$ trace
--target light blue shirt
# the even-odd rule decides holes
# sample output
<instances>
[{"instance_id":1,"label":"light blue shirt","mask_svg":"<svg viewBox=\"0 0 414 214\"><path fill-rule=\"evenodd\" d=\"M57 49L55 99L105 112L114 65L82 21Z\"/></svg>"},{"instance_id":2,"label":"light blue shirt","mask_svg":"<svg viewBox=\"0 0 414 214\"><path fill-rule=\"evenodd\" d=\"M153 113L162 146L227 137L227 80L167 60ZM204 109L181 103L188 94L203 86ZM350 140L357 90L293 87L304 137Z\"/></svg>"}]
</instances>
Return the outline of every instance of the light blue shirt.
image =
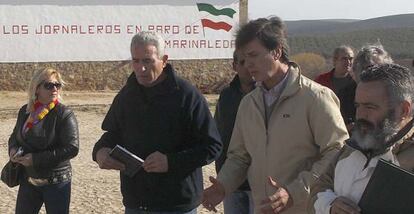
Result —
<instances>
[{"instance_id":1,"label":"light blue shirt","mask_svg":"<svg viewBox=\"0 0 414 214\"><path fill-rule=\"evenodd\" d=\"M272 88L268 90L264 87L263 82L257 82L256 85L258 87L262 90L265 103L269 108L274 102L278 100L284 89L286 85L286 82L288 75L290 72L288 71L285 75L281 81Z\"/></svg>"}]
</instances>

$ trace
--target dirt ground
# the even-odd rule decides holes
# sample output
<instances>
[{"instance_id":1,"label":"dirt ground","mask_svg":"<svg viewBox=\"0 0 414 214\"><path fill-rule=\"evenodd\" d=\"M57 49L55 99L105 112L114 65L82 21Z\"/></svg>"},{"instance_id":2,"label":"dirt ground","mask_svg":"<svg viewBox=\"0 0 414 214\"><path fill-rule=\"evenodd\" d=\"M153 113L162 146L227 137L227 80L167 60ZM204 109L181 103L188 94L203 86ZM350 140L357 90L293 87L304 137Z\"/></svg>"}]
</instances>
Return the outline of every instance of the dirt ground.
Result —
<instances>
[{"instance_id":1,"label":"dirt ground","mask_svg":"<svg viewBox=\"0 0 414 214\"><path fill-rule=\"evenodd\" d=\"M100 126L106 112L116 92L63 92L64 103L74 109L78 120L80 132L80 151L77 157L72 160L73 173L71 203L71 213L123 213L124 209L121 198L118 172L110 170L103 170L99 169L96 163L92 161L91 155L93 146L102 133ZM8 159L7 150L7 142L14 126L18 109L27 102L25 92L8 92L0 91L0 167L4 166ZM15 203L18 187L13 188L9 188L0 181L0 214L10 214L14 213ZM205 187L209 186L208 176L215 176L214 163L204 167L203 166L204 182ZM212 111L217 99L217 95L206 95ZM208 213L210 212L200 206L197 213ZM221 203L218 209L219 213L223 213ZM43 207L40 213L45 213Z\"/></svg>"}]
</instances>

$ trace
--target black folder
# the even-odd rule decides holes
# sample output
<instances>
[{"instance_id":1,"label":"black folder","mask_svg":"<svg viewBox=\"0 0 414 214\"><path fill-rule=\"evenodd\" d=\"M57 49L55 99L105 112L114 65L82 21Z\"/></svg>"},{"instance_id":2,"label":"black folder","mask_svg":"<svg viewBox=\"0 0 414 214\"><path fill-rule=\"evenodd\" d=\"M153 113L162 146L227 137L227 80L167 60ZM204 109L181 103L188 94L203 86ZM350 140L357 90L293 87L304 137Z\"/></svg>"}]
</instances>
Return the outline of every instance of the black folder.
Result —
<instances>
[{"instance_id":1,"label":"black folder","mask_svg":"<svg viewBox=\"0 0 414 214\"><path fill-rule=\"evenodd\" d=\"M396 165L382 159L380 159L367 185L360 201L359 202L359 206L362 210L361 214L414 214L414 174L403 169Z\"/></svg>"},{"instance_id":2,"label":"black folder","mask_svg":"<svg viewBox=\"0 0 414 214\"><path fill-rule=\"evenodd\" d=\"M144 161L144 160L140 158L126 149L119 145L117 145L110 151L109 155L113 158L125 164L125 169L121 172L128 176L132 177L140 170Z\"/></svg>"}]
</instances>

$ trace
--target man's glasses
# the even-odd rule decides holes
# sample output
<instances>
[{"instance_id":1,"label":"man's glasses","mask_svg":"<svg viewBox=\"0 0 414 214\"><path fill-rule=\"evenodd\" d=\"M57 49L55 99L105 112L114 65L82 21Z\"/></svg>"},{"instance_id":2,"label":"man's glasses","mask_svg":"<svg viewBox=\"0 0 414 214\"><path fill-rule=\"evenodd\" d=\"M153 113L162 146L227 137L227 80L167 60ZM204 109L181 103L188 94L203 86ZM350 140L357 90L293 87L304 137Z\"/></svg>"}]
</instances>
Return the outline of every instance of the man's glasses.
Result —
<instances>
[{"instance_id":1,"label":"man's glasses","mask_svg":"<svg viewBox=\"0 0 414 214\"><path fill-rule=\"evenodd\" d=\"M45 82L44 84L43 82L43 87L48 90L50 90L54 89L55 86L57 90L58 88L58 90L62 88L62 84L58 82Z\"/></svg>"}]
</instances>

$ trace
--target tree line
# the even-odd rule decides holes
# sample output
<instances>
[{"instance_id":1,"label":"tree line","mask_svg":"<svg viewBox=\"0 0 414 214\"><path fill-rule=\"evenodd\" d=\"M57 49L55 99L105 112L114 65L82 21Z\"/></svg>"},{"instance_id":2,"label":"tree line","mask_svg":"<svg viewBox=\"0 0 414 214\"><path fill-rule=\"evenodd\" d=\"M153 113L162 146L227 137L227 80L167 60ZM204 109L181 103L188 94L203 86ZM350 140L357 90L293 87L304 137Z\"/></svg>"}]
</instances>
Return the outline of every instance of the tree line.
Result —
<instances>
[{"instance_id":1,"label":"tree line","mask_svg":"<svg viewBox=\"0 0 414 214\"><path fill-rule=\"evenodd\" d=\"M289 43L292 54L304 53L309 52L321 55L325 58L331 58L334 48L340 45L344 44L352 46L356 51L363 45L375 43L379 41L392 56L395 59L401 59L412 58L414 55L414 28L390 28L388 29L367 30L341 33L336 33L323 35L307 36L296 36L289 38Z\"/></svg>"}]
</instances>

